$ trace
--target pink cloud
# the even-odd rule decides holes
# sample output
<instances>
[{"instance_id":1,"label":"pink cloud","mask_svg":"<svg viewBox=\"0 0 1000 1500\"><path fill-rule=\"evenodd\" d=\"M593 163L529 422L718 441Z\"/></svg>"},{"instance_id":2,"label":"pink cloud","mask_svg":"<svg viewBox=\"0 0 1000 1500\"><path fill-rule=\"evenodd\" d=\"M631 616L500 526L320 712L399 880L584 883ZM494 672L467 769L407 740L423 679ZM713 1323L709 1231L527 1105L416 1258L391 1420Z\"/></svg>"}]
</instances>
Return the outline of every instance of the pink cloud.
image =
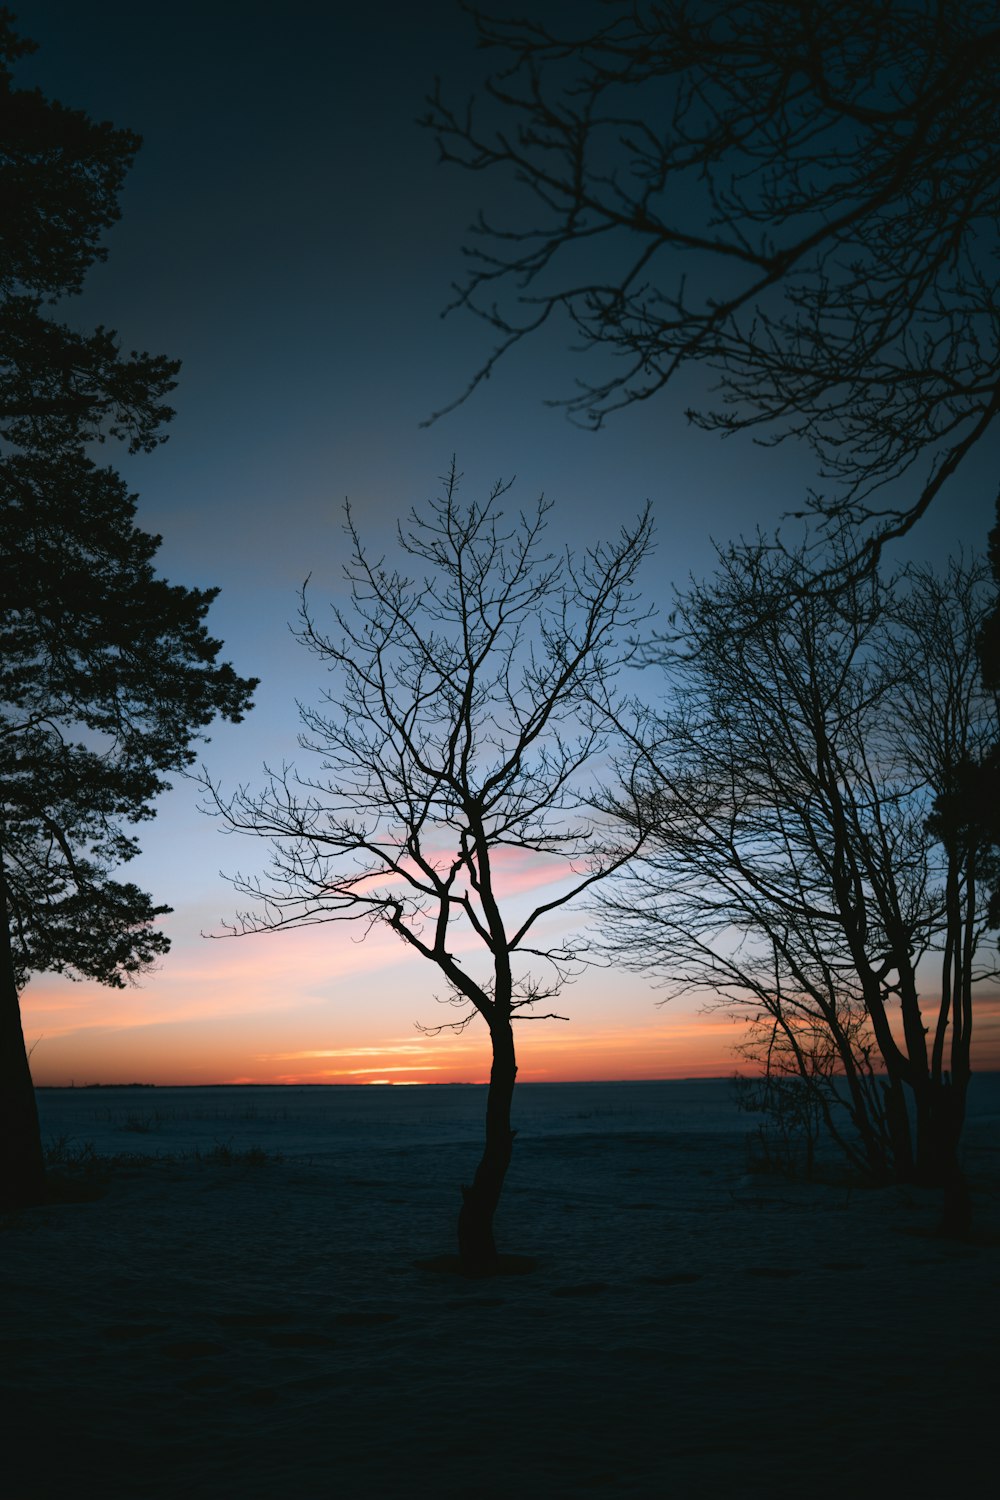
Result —
<instances>
[{"instance_id":1,"label":"pink cloud","mask_svg":"<svg viewBox=\"0 0 1000 1500\"><path fill-rule=\"evenodd\" d=\"M542 854L514 846L501 845L491 851L490 864L495 894L503 900L534 889L573 878L573 871L569 862L554 855ZM383 890L405 889L407 873L420 880L423 874L412 860L403 860L400 873L374 874L359 882L356 889L362 894ZM429 860L438 874L445 875L451 867L454 855L450 849L430 856ZM455 883L460 890L470 889L468 879L461 873Z\"/></svg>"},{"instance_id":2,"label":"pink cloud","mask_svg":"<svg viewBox=\"0 0 1000 1500\"><path fill-rule=\"evenodd\" d=\"M350 979L369 976L398 964L417 962L388 929L374 929L363 942L352 941L352 930L330 925L215 942L196 938L178 942L156 971L145 977L141 984L121 990L44 975L32 979L21 998L22 1014L26 1031L54 1036L86 1027L141 1026L225 1016L256 1015L309 1004L326 1004L338 987Z\"/></svg>"}]
</instances>

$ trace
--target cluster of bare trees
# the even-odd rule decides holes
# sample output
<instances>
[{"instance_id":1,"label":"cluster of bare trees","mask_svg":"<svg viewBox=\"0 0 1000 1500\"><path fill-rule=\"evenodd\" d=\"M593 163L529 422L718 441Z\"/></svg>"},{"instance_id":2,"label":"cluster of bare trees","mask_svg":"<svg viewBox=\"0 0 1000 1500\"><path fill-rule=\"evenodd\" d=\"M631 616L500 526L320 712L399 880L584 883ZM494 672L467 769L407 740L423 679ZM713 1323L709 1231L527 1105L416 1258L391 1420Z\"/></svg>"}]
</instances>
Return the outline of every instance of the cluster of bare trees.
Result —
<instances>
[{"instance_id":1,"label":"cluster of bare trees","mask_svg":"<svg viewBox=\"0 0 1000 1500\"><path fill-rule=\"evenodd\" d=\"M460 503L453 470L441 500L413 518L400 542L425 571L414 581L371 562L351 524L353 606L327 635L303 607L301 636L339 680L322 712L305 711L303 746L320 757L320 774L281 773L262 795L211 796L229 827L270 839L275 855L270 881L240 882L257 904L234 931L344 919L383 923L442 972L463 1017L483 1016L494 1045L484 1157L461 1214L460 1244L467 1267L496 1263L491 1223L510 1156L510 1099L515 1073L512 1022L558 992L587 945L539 937L554 910L587 893L614 922L613 960L732 1003L750 1019L750 1052L775 1084L789 1078L854 1164L872 1177L917 1176L946 1186L952 1228L968 1220L957 1149L968 1081L973 989L985 928L997 828L966 808L970 778L995 779L995 700L982 689L976 649L992 594L975 566L882 582L876 572L885 542L909 529L993 427L999 410L995 281L997 24L994 5L761 0L606 4L596 12L511 19L466 7L498 65L480 98L460 107L439 87L426 118L445 159L516 186L508 220L484 211L471 234L455 302L481 315L497 338L466 396L516 344L562 321L588 350L590 375L563 404L595 428L618 407L664 395L697 366L717 383L691 416L706 428L803 442L817 458L817 491L797 508L819 512L822 547L797 553L761 544L725 553L718 576L681 602L675 641L639 646L632 577L648 541L647 520L578 566L539 555L540 518L500 523L500 487L482 507ZM514 918L496 894L497 859L509 844L568 864L559 898ZM624 693L620 670L645 656L643 702ZM616 755L622 784L609 787L597 773ZM474 976L461 930L486 960Z\"/></svg>"},{"instance_id":2,"label":"cluster of bare trees","mask_svg":"<svg viewBox=\"0 0 1000 1500\"><path fill-rule=\"evenodd\" d=\"M949 1224L960 1229L969 1212L957 1156L969 1078L974 984L992 971L983 947L988 925L988 890L996 878L996 846L982 820L949 827L934 807L964 767L982 765L998 741L997 700L983 688L976 644L993 590L982 565L953 563L942 576L914 569L891 582L856 576L835 588L817 588L810 557L759 544L728 549L715 577L680 601L673 640L658 642L650 654L668 680L664 709L649 715L627 785L607 808L646 834L645 848L603 902L615 921L617 961L655 973L671 992L710 993L748 1018L751 1029L745 1052L771 1076L797 1079L827 1130L857 1167L876 1180L918 1179L947 1188Z\"/></svg>"},{"instance_id":3,"label":"cluster of bare trees","mask_svg":"<svg viewBox=\"0 0 1000 1500\"><path fill-rule=\"evenodd\" d=\"M382 923L442 973L460 1030L479 1014L489 1029L493 1057L483 1157L460 1213L462 1263L478 1273L498 1262L492 1223L511 1156L511 1101L516 1072L513 1022L539 1015L591 950L549 922L582 895L600 902L603 958L732 1005L750 1021L750 1052L772 1080L795 1078L832 1139L871 1180L915 1179L945 1188L948 1229L964 1233L970 1212L958 1151L969 1078L974 986L991 968L982 956L997 849L981 820L953 826L935 808L964 767L982 765L1000 738L995 696L983 688L977 643L994 590L984 565L954 562L942 576L915 568L890 581L843 565L857 551L848 537L818 587L813 554L759 542L723 552L716 576L679 600L671 636L641 640L647 615L633 584L650 539L648 514L579 560L543 550L546 507L505 520L499 484L482 504L462 502L454 466L438 500L412 513L398 543L419 570L412 578L370 557L348 511L350 607L334 608L324 629L303 596L300 636L333 676L322 709L302 709L301 748L319 760L316 772L284 768L263 791L210 797L229 829L267 839L274 853L269 877L237 880L254 905L231 930L237 934L326 922ZM562 864L557 893L525 911L502 897L498 877L508 848ZM651 692L627 694L621 671L643 663Z\"/></svg>"},{"instance_id":4,"label":"cluster of bare trees","mask_svg":"<svg viewBox=\"0 0 1000 1500\"><path fill-rule=\"evenodd\" d=\"M469 6L479 43L497 62L485 89L468 102L439 85L425 117L445 160L504 186L472 224L453 304L482 317L495 341L457 405L522 341L561 325L589 363L564 405L574 419L598 428L619 408L684 388L689 417L705 429L802 444L816 459L816 486L794 509L817 516L822 547L797 553L763 545L732 549L716 577L682 602L677 640L650 653L667 675L666 705L623 734L622 786L597 800L636 840L637 856L603 894L618 925L615 960L655 972L672 988L709 990L749 1014L754 1059L806 1089L806 1106L871 1176L916 1175L948 1187L947 1222L961 1229L969 1211L956 1156L968 1081L973 988L984 931L996 920L998 600L975 567L884 582L876 574L886 542L907 532L995 428L1000 409L996 272L998 163L995 122L1000 33L994 0L772 3L768 0L607 0L595 10L505 14ZM920 1000L921 983L937 992L930 1014Z\"/></svg>"},{"instance_id":5,"label":"cluster of bare trees","mask_svg":"<svg viewBox=\"0 0 1000 1500\"><path fill-rule=\"evenodd\" d=\"M545 550L546 506L504 519L505 487L465 504L453 466L439 499L412 513L398 538L410 575L371 556L348 513L350 602L321 623L303 592L299 636L332 676L323 706L303 711L302 747L314 769L282 768L260 792L205 790L228 829L268 841L270 874L236 880L252 906L231 928L235 935L328 922L382 923L441 974L461 1028L480 1016L494 1049L483 1158L462 1205L458 1242L467 1270L496 1267L493 1220L511 1155L515 1021L537 1017L588 957L588 940L565 937L565 909L578 898L601 901L613 960L734 1006L750 1020L750 1052L774 1080L791 1079L853 1163L873 1178L916 1177L945 1187L949 1228L969 1222L958 1148L969 1078L974 992L997 903L999 527L992 575L975 563L880 577L883 544L909 529L994 427L1000 408L996 271L999 28L994 0L607 2L591 31L471 13L501 64L478 103L461 110L436 91L428 120L447 160L514 179L533 210L508 225L480 218L456 301L481 313L498 337L471 390L511 346L562 317L604 365L565 404L592 427L617 407L672 391L685 370L710 370L718 396L691 413L703 427L804 442L817 463L818 549L794 551L761 542L722 553L717 574L680 601L672 636L651 639L635 578L651 542L648 512L582 556ZM73 290L95 255L137 140L99 131L79 161L72 141L30 135L45 101L17 91L0 167L38 189L1 243L6 362L2 364L4 600L2 899L8 916L0 1074L8 1080L3 1193L30 1202L45 1191L16 991L30 969L63 968L116 984L165 947L146 893L110 881L110 860L137 852L127 833L215 714L239 719L255 686L221 663L202 622L213 593L170 589L154 610L149 569L156 542L133 529L131 497L82 450L101 432L154 446L175 366L120 354L108 334L86 341L43 318L42 297ZM506 901L498 876L512 847L561 871L542 902ZM69 742L64 724L114 736L116 754L100 758ZM61 202L75 171L94 201L67 219ZM3 72L28 48L0 18ZM626 673L645 666L641 701Z\"/></svg>"}]
</instances>

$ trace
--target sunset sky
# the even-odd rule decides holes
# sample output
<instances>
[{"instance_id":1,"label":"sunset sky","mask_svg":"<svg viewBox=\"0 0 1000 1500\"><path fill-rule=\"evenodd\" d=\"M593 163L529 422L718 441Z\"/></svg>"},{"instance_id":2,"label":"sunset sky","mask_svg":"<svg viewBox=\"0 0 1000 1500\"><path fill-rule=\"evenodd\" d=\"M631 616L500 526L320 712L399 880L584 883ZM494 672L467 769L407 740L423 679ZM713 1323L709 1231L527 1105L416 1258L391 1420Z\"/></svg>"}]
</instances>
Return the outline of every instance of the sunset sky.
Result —
<instances>
[{"instance_id":1,"label":"sunset sky","mask_svg":"<svg viewBox=\"0 0 1000 1500\"><path fill-rule=\"evenodd\" d=\"M158 563L171 582L222 588L209 622L239 672L262 677L256 708L243 725L216 727L203 758L210 775L229 789L296 755L297 701L317 702L323 683L315 662L288 633L305 574L317 602L341 591L344 497L376 550L412 504L432 496L455 453L468 499L515 475L514 505L551 498L553 543L593 544L652 501L658 547L642 578L647 596L669 609L672 588L710 569L713 543L775 526L815 479L806 455L694 431L683 416L690 389L621 413L599 434L575 428L544 399L567 394L576 373L562 329L522 347L467 403L428 429L419 423L458 394L489 346L488 330L460 313L442 320L466 225L497 190L488 179L439 165L434 139L414 123L437 73L462 97L482 73L470 23L451 0L367 4L190 0L154 7L127 0L27 0L15 6L18 30L41 44L17 75L52 97L144 136L105 263L94 270L72 316L118 329L123 345L182 359L169 442L151 457L108 453L140 495L139 524L164 536ZM195 786L180 783L163 800L128 876L170 905L171 954L139 987L120 992L38 975L23 994L25 1032L36 1082L437 1082L483 1080L489 1069L485 1027L432 1039L414 1027L448 1018L434 1000L444 985L386 932L361 943L343 926L208 942L239 903L221 873L264 868L261 848L226 837L199 809ZM595 969L568 990L559 1007L572 1018L522 1027L519 1076L525 1080L656 1078L731 1073L737 1029L725 1013L703 1014L697 996L661 1008L644 979ZM993 515L996 451L980 453L891 560L941 559L960 544L982 548ZM974 1061L1000 1068L1000 1005L984 1000ZM548 873L516 861L504 874L508 899L537 888Z\"/></svg>"}]
</instances>

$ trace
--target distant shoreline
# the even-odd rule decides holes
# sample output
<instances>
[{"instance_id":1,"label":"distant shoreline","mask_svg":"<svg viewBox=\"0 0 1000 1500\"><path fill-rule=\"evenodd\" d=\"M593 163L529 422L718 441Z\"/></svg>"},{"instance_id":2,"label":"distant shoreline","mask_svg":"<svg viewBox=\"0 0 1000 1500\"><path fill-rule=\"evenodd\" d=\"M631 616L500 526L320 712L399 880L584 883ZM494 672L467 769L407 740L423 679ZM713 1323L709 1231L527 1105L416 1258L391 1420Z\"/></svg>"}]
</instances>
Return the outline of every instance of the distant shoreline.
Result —
<instances>
[{"instance_id":1,"label":"distant shoreline","mask_svg":"<svg viewBox=\"0 0 1000 1500\"><path fill-rule=\"evenodd\" d=\"M172 1083L162 1084L135 1081L128 1083L34 1084L36 1091L84 1091L178 1089L324 1089L369 1091L373 1089L487 1089L487 1081L422 1082L402 1083L391 1081L375 1083L347 1083L299 1081L294 1083L257 1082ZM688 1075L666 1078L617 1079L525 1080L517 1084L518 1089L600 1086L640 1086L654 1084L732 1082L734 1073L706 1075ZM1000 1069L980 1069L972 1077L1000 1076Z\"/></svg>"},{"instance_id":2,"label":"distant shoreline","mask_svg":"<svg viewBox=\"0 0 1000 1500\"><path fill-rule=\"evenodd\" d=\"M345 1083L300 1081L293 1083L269 1082L231 1082L158 1084L138 1081L127 1083L35 1084L36 1091L82 1091L144 1089L237 1089L271 1088L292 1089L305 1088L369 1090L375 1088L418 1088L441 1089L469 1088L486 1089L489 1083L471 1081L399 1083L391 1081L380 1083ZM716 1075L687 1075L669 1078L548 1080L525 1080L517 1084L518 1089L537 1087L621 1086L660 1083L680 1083L729 1082L734 1075L727 1073Z\"/></svg>"}]
</instances>

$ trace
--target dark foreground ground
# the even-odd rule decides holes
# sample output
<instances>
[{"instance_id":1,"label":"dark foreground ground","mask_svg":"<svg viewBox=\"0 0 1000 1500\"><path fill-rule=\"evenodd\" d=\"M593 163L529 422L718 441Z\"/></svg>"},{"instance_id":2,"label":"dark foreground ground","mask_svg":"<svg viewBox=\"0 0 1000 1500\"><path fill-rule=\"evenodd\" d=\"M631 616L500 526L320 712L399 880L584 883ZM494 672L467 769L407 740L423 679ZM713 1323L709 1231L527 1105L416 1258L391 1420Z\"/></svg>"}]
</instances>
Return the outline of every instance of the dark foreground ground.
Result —
<instances>
[{"instance_id":1,"label":"dark foreground ground","mask_svg":"<svg viewBox=\"0 0 1000 1500\"><path fill-rule=\"evenodd\" d=\"M974 1242L950 1245L932 1237L938 1207L932 1195L808 1185L750 1174L739 1135L626 1133L519 1140L500 1226L502 1248L538 1257L533 1273L473 1283L414 1264L449 1250L458 1189L475 1155L470 1145L394 1146L282 1161L225 1151L173 1160L118 1164L97 1199L7 1216L0 1231L2 1407L8 1428L0 1490L7 1500L63 1500L69 1494L131 1500L290 1497L678 1497L990 1494L983 1477L994 1469L1000 1310L1000 1157L988 1131L968 1152L979 1214Z\"/></svg>"}]
</instances>

